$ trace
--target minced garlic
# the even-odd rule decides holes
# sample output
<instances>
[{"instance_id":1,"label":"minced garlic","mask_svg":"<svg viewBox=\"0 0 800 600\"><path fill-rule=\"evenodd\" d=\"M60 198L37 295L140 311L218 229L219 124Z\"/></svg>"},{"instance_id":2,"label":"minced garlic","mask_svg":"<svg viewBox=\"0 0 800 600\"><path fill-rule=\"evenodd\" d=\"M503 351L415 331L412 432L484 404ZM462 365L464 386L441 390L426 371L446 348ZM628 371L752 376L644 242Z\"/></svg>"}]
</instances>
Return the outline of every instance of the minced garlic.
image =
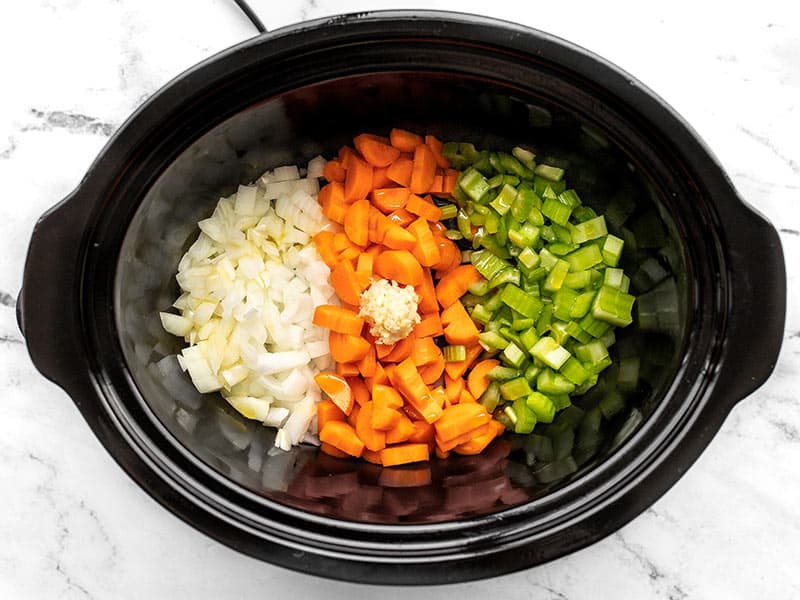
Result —
<instances>
[{"instance_id":1,"label":"minced garlic","mask_svg":"<svg viewBox=\"0 0 800 600\"><path fill-rule=\"evenodd\" d=\"M389 345L407 337L421 320L417 310L419 298L412 286L401 287L397 282L384 279L378 279L372 283L370 287L361 294L359 315L367 320L370 325L370 332L380 344Z\"/></svg>"}]
</instances>

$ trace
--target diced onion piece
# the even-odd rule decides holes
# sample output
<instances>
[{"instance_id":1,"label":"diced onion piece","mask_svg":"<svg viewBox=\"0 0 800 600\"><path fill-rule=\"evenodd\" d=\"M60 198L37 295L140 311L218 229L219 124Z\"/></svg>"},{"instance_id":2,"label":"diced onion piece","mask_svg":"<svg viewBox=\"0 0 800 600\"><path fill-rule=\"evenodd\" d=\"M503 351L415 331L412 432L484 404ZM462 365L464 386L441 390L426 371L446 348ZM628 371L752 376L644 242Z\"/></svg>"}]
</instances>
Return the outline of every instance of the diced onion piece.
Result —
<instances>
[{"instance_id":1,"label":"diced onion piece","mask_svg":"<svg viewBox=\"0 0 800 600\"><path fill-rule=\"evenodd\" d=\"M163 328L168 332L176 336L183 337L188 335L192 328L192 321L182 316L164 312L160 312L159 314Z\"/></svg>"}]
</instances>

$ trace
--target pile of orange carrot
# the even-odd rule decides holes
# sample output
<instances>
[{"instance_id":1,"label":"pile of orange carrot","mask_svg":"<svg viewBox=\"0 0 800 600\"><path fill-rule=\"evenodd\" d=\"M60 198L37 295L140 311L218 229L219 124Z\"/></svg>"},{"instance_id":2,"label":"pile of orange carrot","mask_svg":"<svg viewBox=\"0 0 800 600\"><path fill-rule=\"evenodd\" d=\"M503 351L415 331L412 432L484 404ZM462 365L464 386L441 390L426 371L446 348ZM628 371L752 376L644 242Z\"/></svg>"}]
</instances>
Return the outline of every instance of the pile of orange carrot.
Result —
<instances>
[{"instance_id":1,"label":"pile of orange carrot","mask_svg":"<svg viewBox=\"0 0 800 600\"><path fill-rule=\"evenodd\" d=\"M356 456L385 467L428 460L432 452L443 459L452 451L463 454L479 454L504 428L476 401L489 384L485 377L497 361L482 361L473 366L483 348L478 344L479 331L459 300L482 277L471 264L461 265L461 252L454 242L445 237L440 210L430 196L448 197L459 175L441 154L442 143L431 135L423 137L401 129L393 129L388 138L363 133L354 138L354 147L345 146L325 167L324 176L328 182L320 191L319 200L324 214L342 229L322 231L313 238L318 251L331 270L331 282L343 306L322 305L315 311L314 324L330 329L330 352L337 365L336 372L322 372L314 378L327 397L318 405L317 422L323 452L336 456ZM377 277L413 286L419 298L420 322L408 337L392 345L378 344L369 332L369 325L357 314L361 294ZM467 360L447 363L438 343L443 338L449 344L466 346Z\"/></svg>"}]
</instances>

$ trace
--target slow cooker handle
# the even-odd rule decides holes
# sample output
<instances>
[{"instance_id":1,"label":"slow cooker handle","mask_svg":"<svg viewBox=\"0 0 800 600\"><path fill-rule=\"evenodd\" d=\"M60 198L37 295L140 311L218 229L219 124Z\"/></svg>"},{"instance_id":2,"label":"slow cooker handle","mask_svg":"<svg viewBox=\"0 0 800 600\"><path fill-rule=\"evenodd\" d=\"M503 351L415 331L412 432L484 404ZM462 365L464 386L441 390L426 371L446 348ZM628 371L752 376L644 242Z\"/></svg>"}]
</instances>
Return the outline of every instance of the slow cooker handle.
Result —
<instances>
[{"instance_id":1,"label":"slow cooker handle","mask_svg":"<svg viewBox=\"0 0 800 600\"><path fill-rule=\"evenodd\" d=\"M79 305L80 291L79 285L82 274L82 245L85 238L91 205L84 190L79 188L40 217L33 230L25 265L22 287L17 302L17 319L20 330L25 338L32 361L42 374L69 392L86 376L86 352L84 348Z\"/></svg>"},{"instance_id":2,"label":"slow cooker handle","mask_svg":"<svg viewBox=\"0 0 800 600\"><path fill-rule=\"evenodd\" d=\"M728 239L729 279L732 283L729 304L732 308L729 314L724 351L714 393L729 408L761 386L774 370L782 343L785 324L786 300L786 271L781 243L777 231L765 218L746 204L738 210L725 211L722 217L724 230Z\"/></svg>"}]
</instances>

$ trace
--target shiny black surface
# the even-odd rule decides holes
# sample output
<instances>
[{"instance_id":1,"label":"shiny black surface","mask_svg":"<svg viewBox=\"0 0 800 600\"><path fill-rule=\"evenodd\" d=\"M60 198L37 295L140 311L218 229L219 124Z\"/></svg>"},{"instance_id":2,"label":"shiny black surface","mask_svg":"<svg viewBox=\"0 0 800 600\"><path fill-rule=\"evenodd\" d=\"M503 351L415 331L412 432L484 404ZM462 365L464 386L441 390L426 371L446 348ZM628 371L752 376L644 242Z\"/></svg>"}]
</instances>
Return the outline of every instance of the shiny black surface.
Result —
<instances>
[{"instance_id":1,"label":"shiny black surface","mask_svg":"<svg viewBox=\"0 0 800 600\"><path fill-rule=\"evenodd\" d=\"M109 143L76 193L40 221L31 243L22 295L21 320L34 361L43 372L67 390L112 456L156 499L199 529L240 550L281 565L331 577L370 582L435 583L495 575L550 560L607 535L645 509L678 479L705 447L734 403L761 384L775 365L783 327L785 292L783 259L775 230L742 204L721 169L693 133L661 101L628 76L582 50L544 34L507 23L443 13L377 13L298 25L242 44L185 73L152 98ZM373 465L324 457L307 448L269 457L270 432L241 418L218 399L198 396L164 359L179 346L159 329L157 314L174 301L176 261L195 234L194 223L210 212L218 197L270 167L331 152L359 131L382 131L398 125L499 149L521 142L568 161L568 176L586 202L600 210L627 205L616 226L647 233L628 249L626 268L635 273L647 260L656 261L668 275L656 285L639 277L639 324L621 334L616 351L641 358L641 378L620 414L576 427L571 443L549 457L531 456L520 439L501 440L482 456L435 462L428 468L379 470ZM773 306L759 309L760 322L750 317L754 289ZM595 414L599 394L580 400L585 415ZM50 307L63 304L67 292L67 312L56 316ZM644 417L639 427L629 429L631 414ZM754 343L764 350L756 358L746 349ZM554 441L558 431L541 430Z\"/></svg>"}]
</instances>

